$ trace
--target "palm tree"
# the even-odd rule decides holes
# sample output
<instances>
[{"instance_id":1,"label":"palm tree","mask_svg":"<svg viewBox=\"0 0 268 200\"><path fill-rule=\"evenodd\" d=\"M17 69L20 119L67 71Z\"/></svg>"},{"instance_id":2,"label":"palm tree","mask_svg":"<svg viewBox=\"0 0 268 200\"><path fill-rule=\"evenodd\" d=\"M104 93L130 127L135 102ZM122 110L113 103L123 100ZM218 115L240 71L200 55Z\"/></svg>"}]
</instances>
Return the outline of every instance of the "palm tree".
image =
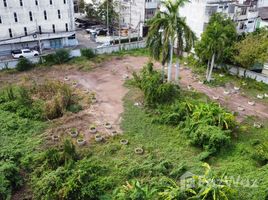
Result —
<instances>
[{"instance_id":1,"label":"palm tree","mask_svg":"<svg viewBox=\"0 0 268 200\"><path fill-rule=\"evenodd\" d=\"M168 81L171 81L172 66L174 47L176 43L177 49L177 61L176 80L178 80L179 57L182 56L182 51L190 51L195 39L195 35L194 34L186 23L185 18L179 17L179 8L189 1L187 0L177 0L175 1L169 0L162 2L162 7L148 23L149 27L149 32L147 40L147 45L151 54L154 59L159 60L161 59L162 67L162 71L164 71L164 66L169 59L168 72Z\"/></svg>"}]
</instances>

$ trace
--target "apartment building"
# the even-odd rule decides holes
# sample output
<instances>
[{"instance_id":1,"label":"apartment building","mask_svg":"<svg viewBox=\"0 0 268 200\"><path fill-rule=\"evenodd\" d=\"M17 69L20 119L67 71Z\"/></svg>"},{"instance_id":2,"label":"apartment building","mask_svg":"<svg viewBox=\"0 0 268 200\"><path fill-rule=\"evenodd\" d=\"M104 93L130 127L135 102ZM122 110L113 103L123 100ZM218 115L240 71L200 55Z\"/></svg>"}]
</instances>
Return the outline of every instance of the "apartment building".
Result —
<instances>
[{"instance_id":1,"label":"apartment building","mask_svg":"<svg viewBox=\"0 0 268 200\"><path fill-rule=\"evenodd\" d=\"M33 48L39 50L59 48L76 45L77 41L75 38L74 11L73 0L0 0L0 54L10 54L10 50L25 48Z\"/></svg>"},{"instance_id":2,"label":"apartment building","mask_svg":"<svg viewBox=\"0 0 268 200\"><path fill-rule=\"evenodd\" d=\"M200 38L208 23L211 15L217 12L227 14L225 15L229 17L235 22L237 26L237 30L239 33L246 32L252 32L256 29L256 25L258 17L257 0L238 0L240 1L232 0L193 0L189 3L185 4L185 6L180 9L180 14L185 17L188 24L196 34Z\"/></svg>"},{"instance_id":3,"label":"apartment building","mask_svg":"<svg viewBox=\"0 0 268 200\"><path fill-rule=\"evenodd\" d=\"M268 27L268 0L259 0L258 3L258 8L259 16L257 26L258 28L267 27ZM267 68L268 70L268 66L267 64Z\"/></svg>"}]
</instances>

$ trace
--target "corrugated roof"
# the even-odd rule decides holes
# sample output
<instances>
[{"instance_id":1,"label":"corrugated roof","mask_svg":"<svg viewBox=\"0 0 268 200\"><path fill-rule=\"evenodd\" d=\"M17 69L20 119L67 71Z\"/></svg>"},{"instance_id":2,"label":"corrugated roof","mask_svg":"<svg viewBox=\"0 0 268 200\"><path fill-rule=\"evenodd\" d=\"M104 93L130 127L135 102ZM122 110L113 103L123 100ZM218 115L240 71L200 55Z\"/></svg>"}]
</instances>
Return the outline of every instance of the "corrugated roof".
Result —
<instances>
[{"instance_id":1,"label":"corrugated roof","mask_svg":"<svg viewBox=\"0 0 268 200\"><path fill-rule=\"evenodd\" d=\"M268 7L261 7L263 8L259 8L259 15L261 19L266 20L268 19Z\"/></svg>"}]
</instances>

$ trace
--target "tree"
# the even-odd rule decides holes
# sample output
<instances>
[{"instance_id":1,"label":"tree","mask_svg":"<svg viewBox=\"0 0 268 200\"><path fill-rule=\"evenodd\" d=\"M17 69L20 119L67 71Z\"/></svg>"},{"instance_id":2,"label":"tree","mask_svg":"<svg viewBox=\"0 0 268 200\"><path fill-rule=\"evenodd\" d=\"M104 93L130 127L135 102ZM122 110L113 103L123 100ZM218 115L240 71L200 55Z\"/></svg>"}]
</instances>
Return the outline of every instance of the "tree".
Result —
<instances>
[{"instance_id":1,"label":"tree","mask_svg":"<svg viewBox=\"0 0 268 200\"><path fill-rule=\"evenodd\" d=\"M231 55L233 51L233 45L237 38L236 28L234 22L230 18L226 18L223 14L219 13L214 13L211 17L207 27L201 37L201 41L196 44L195 49L196 53L201 61L208 61L208 66L206 76L208 82L210 82L213 69L215 63L220 63L226 60L230 59Z\"/></svg>"},{"instance_id":2,"label":"tree","mask_svg":"<svg viewBox=\"0 0 268 200\"><path fill-rule=\"evenodd\" d=\"M83 0L79 0L79 9L80 13L82 10L84 13L85 5L85 1Z\"/></svg>"},{"instance_id":3,"label":"tree","mask_svg":"<svg viewBox=\"0 0 268 200\"><path fill-rule=\"evenodd\" d=\"M255 33L250 34L246 36L244 40L237 42L235 45L236 54L234 56L234 60L244 68L246 69L250 69L255 63L264 64L268 59L268 31L266 28Z\"/></svg>"},{"instance_id":4,"label":"tree","mask_svg":"<svg viewBox=\"0 0 268 200\"><path fill-rule=\"evenodd\" d=\"M153 58L157 60L161 60L162 66L162 71L164 71L164 67L167 61L169 61L168 70L168 81L171 81L172 66L174 49L175 43L177 46L177 68L176 73L178 77L179 59L183 51L190 51L195 39L195 35L194 34L186 23L185 18L179 17L179 8L189 1L187 0L177 0L175 1L169 0L162 2L162 8L164 9L158 11L154 17L148 22L149 27L149 32L147 40L147 45L151 54ZM176 82L178 79L176 76Z\"/></svg>"}]
</instances>

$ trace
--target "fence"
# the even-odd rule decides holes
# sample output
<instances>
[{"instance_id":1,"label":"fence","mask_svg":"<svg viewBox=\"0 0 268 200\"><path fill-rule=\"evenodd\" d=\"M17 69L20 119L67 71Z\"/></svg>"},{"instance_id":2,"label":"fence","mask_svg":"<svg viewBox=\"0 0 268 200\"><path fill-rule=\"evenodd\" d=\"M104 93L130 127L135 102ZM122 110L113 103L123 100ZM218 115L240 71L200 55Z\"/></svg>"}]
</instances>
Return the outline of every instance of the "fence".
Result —
<instances>
[{"instance_id":1,"label":"fence","mask_svg":"<svg viewBox=\"0 0 268 200\"><path fill-rule=\"evenodd\" d=\"M119 45L116 45L99 48L93 49L96 54L102 54L116 52L123 50L128 50L141 48L145 48L145 42L143 41L139 41L137 42L127 43ZM8 68L10 69L15 68L18 62L18 60L16 59L12 59L10 60L0 61L0 70ZM80 49L75 49L70 51L70 56L73 57L79 57L81 56ZM29 60L34 63L38 63L40 59L39 57L32 57L34 58L30 58Z\"/></svg>"}]
</instances>

